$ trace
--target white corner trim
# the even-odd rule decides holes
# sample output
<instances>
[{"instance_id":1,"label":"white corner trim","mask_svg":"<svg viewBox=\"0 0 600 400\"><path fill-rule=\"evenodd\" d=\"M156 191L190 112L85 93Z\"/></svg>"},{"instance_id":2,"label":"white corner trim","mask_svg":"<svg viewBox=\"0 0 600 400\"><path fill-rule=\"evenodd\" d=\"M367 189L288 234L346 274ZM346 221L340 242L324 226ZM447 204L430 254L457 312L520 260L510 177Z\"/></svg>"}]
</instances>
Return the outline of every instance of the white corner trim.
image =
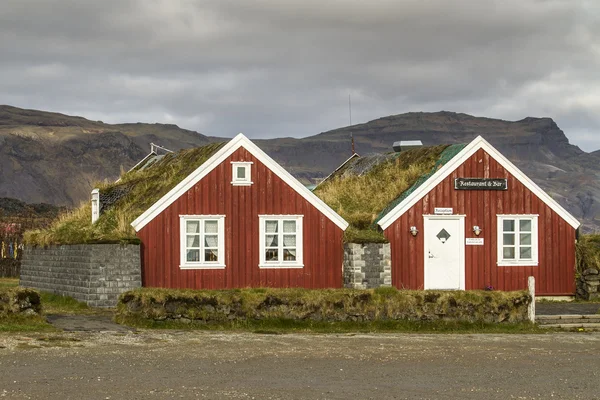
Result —
<instances>
[{"instance_id":1,"label":"white corner trim","mask_svg":"<svg viewBox=\"0 0 600 400\"><path fill-rule=\"evenodd\" d=\"M200 166L135 220L131 224L136 231L140 230L191 188L238 149L242 146L293 189L333 222L341 229L344 230L348 227L348 223L332 209L308 189L245 136L241 132L218 151L204 163Z\"/></svg>"},{"instance_id":2,"label":"white corner trim","mask_svg":"<svg viewBox=\"0 0 600 400\"><path fill-rule=\"evenodd\" d=\"M461 165L480 149L484 150L510 174L523 184L528 189L539 198L576 230L580 225L580 222L567 211L521 171L511 162L482 137L478 136L460 152L446 164L429 178L429 179L383 217L381 219L378 224L383 230L387 229L392 223L406 212L428 193L445 179Z\"/></svg>"}]
</instances>

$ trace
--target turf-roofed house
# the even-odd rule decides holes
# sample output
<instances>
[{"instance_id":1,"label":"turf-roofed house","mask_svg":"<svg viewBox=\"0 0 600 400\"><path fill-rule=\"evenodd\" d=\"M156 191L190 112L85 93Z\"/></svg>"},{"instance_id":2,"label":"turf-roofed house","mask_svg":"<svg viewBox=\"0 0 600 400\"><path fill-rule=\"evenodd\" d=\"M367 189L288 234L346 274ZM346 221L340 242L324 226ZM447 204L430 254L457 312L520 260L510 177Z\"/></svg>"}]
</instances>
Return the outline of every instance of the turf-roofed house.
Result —
<instances>
[{"instance_id":1,"label":"turf-roofed house","mask_svg":"<svg viewBox=\"0 0 600 400\"><path fill-rule=\"evenodd\" d=\"M551 296L572 296L575 292L575 250L578 221L483 138L479 137L467 145L420 147L383 155L352 158L315 189L315 193L351 224L345 233L345 247L344 282L348 287L375 287L384 282L378 277L391 273L389 281L396 288L417 289L490 289L510 291L526 289L528 276L535 276L537 294ZM382 260L387 255L388 273Z\"/></svg>"},{"instance_id":2,"label":"turf-roofed house","mask_svg":"<svg viewBox=\"0 0 600 400\"><path fill-rule=\"evenodd\" d=\"M126 173L115 183L101 185L92 192L92 201L59 220L47 230L28 233L29 255L25 268L29 277L24 281L29 286L77 295L71 291L36 284L52 259L35 263L35 247L51 246L69 252L69 245L84 245L86 250L100 243L139 243L138 253L141 257L141 284L147 287L211 289L266 287L342 288L343 235L347 222L246 137L240 134L229 142L211 144L198 148L152 156ZM103 300L117 300L113 294L129 287L115 270L116 282L106 283L110 278L103 278L99 296ZM106 265L101 264L87 266L97 276ZM77 270L76 259L70 258L68 262ZM71 277L64 287L73 283ZM123 257L115 253L112 258Z\"/></svg>"}]
</instances>

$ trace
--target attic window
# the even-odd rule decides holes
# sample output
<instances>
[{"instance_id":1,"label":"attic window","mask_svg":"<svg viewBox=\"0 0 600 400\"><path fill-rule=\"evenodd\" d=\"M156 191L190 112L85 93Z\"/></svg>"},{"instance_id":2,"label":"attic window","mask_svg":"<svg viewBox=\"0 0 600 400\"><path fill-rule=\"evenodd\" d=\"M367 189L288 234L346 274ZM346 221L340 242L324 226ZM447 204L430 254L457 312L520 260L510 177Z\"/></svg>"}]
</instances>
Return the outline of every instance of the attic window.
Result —
<instances>
[{"instance_id":1,"label":"attic window","mask_svg":"<svg viewBox=\"0 0 600 400\"><path fill-rule=\"evenodd\" d=\"M247 186L252 185L251 174L251 168L252 162L232 162L232 185L237 186Z\"/></svg>"}]
</instances>

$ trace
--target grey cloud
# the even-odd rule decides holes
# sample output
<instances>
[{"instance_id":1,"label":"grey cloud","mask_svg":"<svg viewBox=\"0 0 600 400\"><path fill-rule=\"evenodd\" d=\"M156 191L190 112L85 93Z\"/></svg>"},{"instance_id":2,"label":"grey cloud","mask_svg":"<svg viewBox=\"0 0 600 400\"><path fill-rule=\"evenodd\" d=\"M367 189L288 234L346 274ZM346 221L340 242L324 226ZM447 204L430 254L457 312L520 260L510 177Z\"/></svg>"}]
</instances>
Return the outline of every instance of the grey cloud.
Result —
<instances>
[{"instance_id":1,"label":"grey cloud","mask_svg":"<svg viewBox=\"0 0 600 400\"><path fill-rule=\"evenodd\" d=\"M600 148L599 134L600 80L596 72L600 66L600 8L592 1L413 1L305 0L207 1L135 0L88 2L57 0L5 0L0 3L0 71L0 103L72 113L110 122L169 122L210 135L231 136L241 130L253 137L305 136L348 124L347 95L352 92L354 123L408 111L436 111L443 109L507 119L519 119L529 115L554 117L572 141L588 151Z\"/></svg>"}]
</instances>

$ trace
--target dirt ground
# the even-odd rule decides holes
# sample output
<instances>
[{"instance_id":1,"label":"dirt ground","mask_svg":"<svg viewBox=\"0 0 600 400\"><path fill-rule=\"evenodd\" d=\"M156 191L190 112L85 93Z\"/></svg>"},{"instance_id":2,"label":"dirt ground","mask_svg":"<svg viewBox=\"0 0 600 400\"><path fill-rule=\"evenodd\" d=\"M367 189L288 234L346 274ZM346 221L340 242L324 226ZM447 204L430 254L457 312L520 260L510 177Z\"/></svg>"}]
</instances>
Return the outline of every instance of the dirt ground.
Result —
<instances>
[{"instance_id":1,"label":"dirt ground","mask_svg":"<svg viewBox=\"0 0 600 400\"><path fill-rule=\"evenodd\" d=\"M308 334L264 335L248 333L182 332L142 331L102 333L86 332L51 334L0 334L0 397L31 399L160 399L185 398L231 399L600 399L600 334L572 333L537 335L419 335L400 334L348 335L318 335Z\"/></svg>"}]
</instances>

